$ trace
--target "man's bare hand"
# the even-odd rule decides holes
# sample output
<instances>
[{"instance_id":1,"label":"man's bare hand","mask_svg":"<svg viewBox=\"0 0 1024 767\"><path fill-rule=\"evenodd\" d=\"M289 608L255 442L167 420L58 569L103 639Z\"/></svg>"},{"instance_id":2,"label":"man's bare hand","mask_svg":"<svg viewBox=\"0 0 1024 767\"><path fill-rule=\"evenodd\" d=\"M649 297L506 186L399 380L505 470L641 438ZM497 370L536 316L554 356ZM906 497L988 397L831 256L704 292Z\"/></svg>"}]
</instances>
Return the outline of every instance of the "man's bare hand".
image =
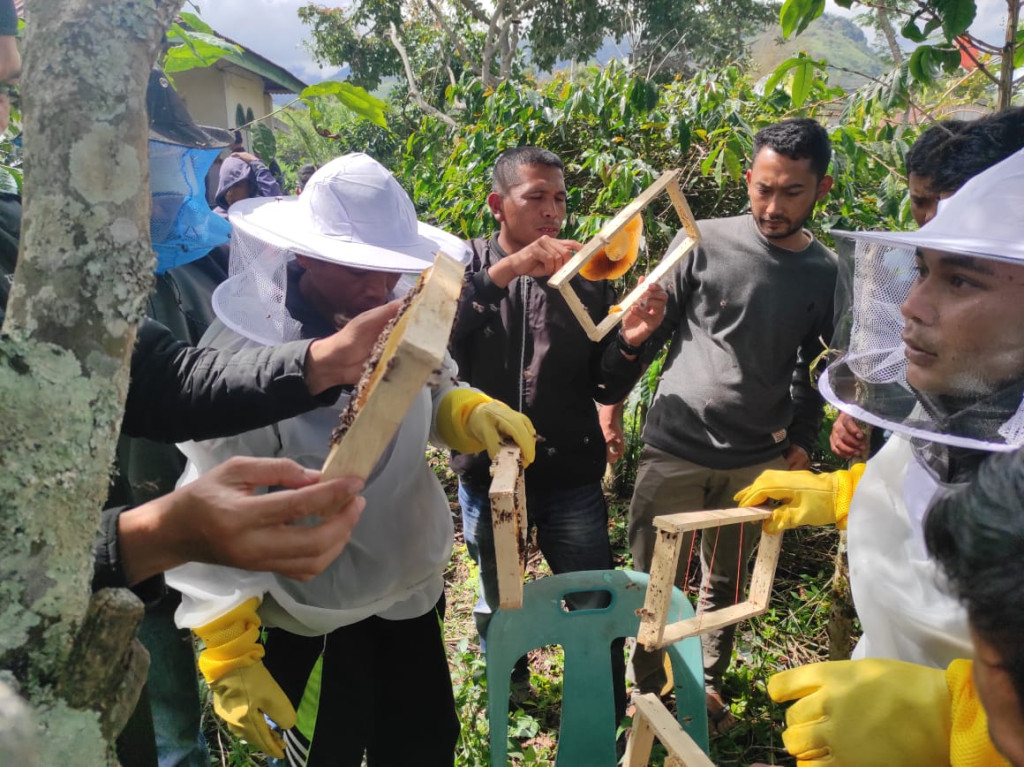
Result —
<instances>
[{"instance_id":1,"label":"man's bare hand","mask_svg":"<svg viewBox=\"0 0 1024 767\"><path fill-rule=\"evenodd\" d=\"M287 459L236 457L218 466L191 483L167 495L119 515L119 543L123 568L130 584L189 561L226 565L250 570L271 571L300 580L309 580L324 570L344 550L366 502L358 495L364 483L352 477L319 483L320 474ZM293 524L308 516L319 517L323 522L314 526ZM286 489L256 496L256 491L261 487L281 487Z\"/></svg>"},{"instance_id":2,"label":"man's bare hand","mask_svg":"<svg viewBox=\"0 0 1024 767\"><path fill-rule=\"evenodd\" d=\"M791 471L800 471L810 469L811 464L809 456L805 449L796 445L792 445L783 452L783 457L787 464L787 469Z\"/></svg>"},{"instance_id":3,"label":"man's bare hand","mask_svg":"<svg viewBox=\"0 0 1024 767\"><path fill-rule=\"evenodd\" d=\"M830 448L835 455L841 458L849 460L857 458L866 458L868 451L868 442L864 432L853 417L841 411L834 422L830 437Z\"/></svg>"},{"instance_id":4,"label":"man's bare hand","mask_svg":"<svg viewBox=\"0 0 1024 767\"><path fill-rule=\"evenodd\" d=\"M259 160L259 158L252 154L244 151L237 152L233 152L231 156L242 160L248 164L250 164Z\"/></svg>"},{"instance_id":5,"label":"man's bare hand","mask_svg":"<svg viewBox=\"0 0 1024 767\"><path fill-rule=\"evenodd\" d=\"M501 259L488 270L492 283L504 289L515 277L522 276L540 277L552 275L566 263L578 251L584 246L575 240L557 239L545 235L515 253Z\"/></svg>"},{"instance_id":6,"label":"man's bare hand","mask_svg":"<svg viewBox=\"0 0 1024 767\"><path fill-rule=\"evenodd\" d=\"M646 290L624 315L622 321L621 333L624 340L630 345L638 346L644 343L661 324L664 318L668 298L668 294L662 286L655 281L647 286Z\"/></svg>"},{"instance_id":7,"label":"man's bare hand","mask_svg":"<svg viewBox=\"0 0 1024 767\"><path fill-rule=\"evenodd\" d=\"M382 306L363 312L347 323L342 329L330 336L318 340L309 346L305 366L305 380L310 393L316 395L334 386L358 383L365 363L388 322L396 316L402 302L400 298Z\"/></svg>"},{"instance_id":8,"label":"man's bare hand","mask_svg":"<svg viewBox=\"0 0 1024 767\"><path fill-rule=\"evenodd\" d=\"M606 444L606 461L610 464L614 464L623 457L625 448L623 422L622 418L623 404L619 403L614 405L603 405L599 407L599 421Z\"/></svg>"}]
</instances>

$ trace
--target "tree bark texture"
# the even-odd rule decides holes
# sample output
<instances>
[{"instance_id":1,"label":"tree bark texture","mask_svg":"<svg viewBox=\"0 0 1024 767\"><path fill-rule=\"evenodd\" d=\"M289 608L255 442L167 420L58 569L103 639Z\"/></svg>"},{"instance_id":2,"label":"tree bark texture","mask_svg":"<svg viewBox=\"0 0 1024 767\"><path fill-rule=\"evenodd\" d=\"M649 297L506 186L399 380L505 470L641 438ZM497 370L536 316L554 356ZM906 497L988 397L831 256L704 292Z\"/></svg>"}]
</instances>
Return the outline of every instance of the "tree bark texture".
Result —
<instances>
[{"instance_id":1,"label":"tree bark texture","mask_svg":"<svg viewBox=\"0 0 1024 767\"><path fill-rule=\"evenodd\" d=\"M23 89L25 191L21 252L0 341L0 397L5 413L0 422L0 669L10 674L33 707L40 727L40 764L106 764L110 754L97 709L109 690L100 685L92 693L76 685L68 664L72 651L83 652L79 632L89 603L93 545L100 509L105 499L127 385L130 356L154 264L149 234L146 84L164 35L183 0L63 0L28 3Z\"/></svg>"},{"instance_id":2,"label":"tree bark texture","mask_svg":"<svg viewBox=\"0 0 1024 767\"><path fill-rule=\"evenodd\" d=\"M1007 13L1005 37L1002 55L999 88L999 110L1007 109L1011 104L1013 95L1014 77L1014 68L1013 64L1015 55L1017 32L1020 19L1021 3L1017 0L1007 0Z\"/></svg>"}]
</instances>

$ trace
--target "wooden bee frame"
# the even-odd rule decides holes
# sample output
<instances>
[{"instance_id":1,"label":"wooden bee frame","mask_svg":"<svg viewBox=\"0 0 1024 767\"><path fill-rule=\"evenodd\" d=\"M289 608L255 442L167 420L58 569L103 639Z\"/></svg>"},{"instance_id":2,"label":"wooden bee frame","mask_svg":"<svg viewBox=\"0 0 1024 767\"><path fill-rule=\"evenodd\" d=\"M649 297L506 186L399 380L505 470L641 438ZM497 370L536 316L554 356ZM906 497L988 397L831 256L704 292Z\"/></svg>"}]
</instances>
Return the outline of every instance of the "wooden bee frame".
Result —
<instances>
[{"instance_id":1,"label":"wooden bee frame","mask_svg":"<svg viewBox=\"0 0 1024 767\"><path fill-rule=\"evenodd\" d=\"M523 596L523 581L527 548L527 522L525 489L522 458L520 449L515 445L502 447L492 463L491 468L492 481L489 490L494 546L496 560L500 609L521 609Z\"/></svg>"},{"instance_id":2,"label":"wooden bee frame","mask_svg":"<svg viewBox=\"0 0 1024 767\"><path fill-rule=\"evenodd\" d=\"M765 520L773 514L770 510L758 507L680 513L657 516L654 520L657 533L648 588L637 640L649 650L665 647L687 637L702 634L761 614L767 610L782 542L782 533L771 534L762 530L747 599L730 607L705 612L678 622L668 623L671 595L685 533L701 529Z\"/></svg>"},{"instance_id":3,"label":"wooden bee frame","mask_svg":"<svg viewBox=\"0 0 1024 767\"><path fill-rule=\"evenodd\" d=\"M623 316L639 299L651 282L658 282L670 272L690 251L699 241L700 235L694 218L678 183L682 171L677 169L664 173L635 199L617 214L567 262L548 280L548 285L560 291L590 340L599 341L621 322ZM571 285L571 279L601 250L606 247L610 239L636 215L640 213L663 193L667 193L687 236L681 243L664 257L643 282L638 284L620 303L616 312L611 312L596 325Z\"/></svg>"},{"instance_id":4,"label":"wooden bee frame","mask_svg":"<svg viewBox=\"0 0 1024 767\"><path fill-rule=\"evenodd\" d=\"M393 437L416 397L443 361L455 316L462 287L464 266L440 252L429 271L422 275L410 301L396 318L388 335L379 342L384 346L371 370L365 371L350 405L355 415L341 439L334 444L322 468L322 480L345 476L367 478Z\"/></svg>"},{"instance_id":5,"label":"wooden bee frame","mask_svg":"<svg viewBox=\"0 0 1024 767\"><path fill-rule=\"evenodd\" d=\"M635 709L631 732L627 741L625 755L622 764L626 767L647 767L655 738L669 751L665 763L666 767L714 767L713 762L684 730L654 693L634 694L632 699Z\"/></svg>"}]
</instances>

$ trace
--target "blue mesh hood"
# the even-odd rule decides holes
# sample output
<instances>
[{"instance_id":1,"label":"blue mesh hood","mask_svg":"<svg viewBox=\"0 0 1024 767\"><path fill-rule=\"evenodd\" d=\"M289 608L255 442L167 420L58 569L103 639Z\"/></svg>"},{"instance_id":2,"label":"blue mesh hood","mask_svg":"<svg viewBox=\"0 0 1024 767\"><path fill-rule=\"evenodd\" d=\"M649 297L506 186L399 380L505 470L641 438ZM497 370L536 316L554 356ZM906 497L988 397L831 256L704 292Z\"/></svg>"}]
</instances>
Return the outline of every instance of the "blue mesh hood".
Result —
<instances>
[{"instance_id":1,"label":"blue mesh hood","mask_svg":"<svg viewBox=\"0 0 1024 767\"><path fill-rule=\"evenodd\" d=\"M220 150L192 148L151 140L149 144L150 178L152 209L150 217L152 245L157 255L156 274L203 257L213 248L228 241L231 230L230 224L211 210L206 200L205 177Z\"/></svg>"}]
</instances>

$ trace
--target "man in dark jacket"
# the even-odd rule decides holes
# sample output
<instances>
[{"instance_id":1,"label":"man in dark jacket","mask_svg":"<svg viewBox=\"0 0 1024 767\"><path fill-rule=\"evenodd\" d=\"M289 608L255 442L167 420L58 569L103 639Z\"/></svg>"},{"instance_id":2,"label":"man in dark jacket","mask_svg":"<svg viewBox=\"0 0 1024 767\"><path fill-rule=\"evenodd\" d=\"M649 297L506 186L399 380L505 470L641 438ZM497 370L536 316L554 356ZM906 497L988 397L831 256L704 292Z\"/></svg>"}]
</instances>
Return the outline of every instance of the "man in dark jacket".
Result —
<instances>
[{"instance_id":1,"label":"man in dark jacket","mask_svg":"<svg viewBox=\"0 0 1024 767\"><path fill-rule=\"evenodd\" d=\"M525 472L529 524L536 527L539 546L554 573L612 567L612 558L607 527L607 509L601 488L605 449L594 402L611 403L624 398L642 372L636 356L663 316L667 294L659 285L652 285L643 300L624 316L621 330L597 343L590 341L558 291L547 286L547 279L583 246L576 241L556 239L566 217L566 195L562 161L552 152L532 146L506 150L496 162L488 204L501 229L492 239L476 239L450 347L463 380L528 415L540 436L536 460ZM491 614L498 604L496 565L488 495L490 462L485 452L473 455L453 454L452 465L458 475L466 545L480 568L481 596L474 613L479 634L484 638ZM575 277L571 284L596 322L605 316L617 300L611 283ZM529 682L525 660L517 667L516 680L521 689ZM593 599L577 595L574 607L598 606ZM623 666L621 650L615 665Z\"/></svg>"}]
</instances>

